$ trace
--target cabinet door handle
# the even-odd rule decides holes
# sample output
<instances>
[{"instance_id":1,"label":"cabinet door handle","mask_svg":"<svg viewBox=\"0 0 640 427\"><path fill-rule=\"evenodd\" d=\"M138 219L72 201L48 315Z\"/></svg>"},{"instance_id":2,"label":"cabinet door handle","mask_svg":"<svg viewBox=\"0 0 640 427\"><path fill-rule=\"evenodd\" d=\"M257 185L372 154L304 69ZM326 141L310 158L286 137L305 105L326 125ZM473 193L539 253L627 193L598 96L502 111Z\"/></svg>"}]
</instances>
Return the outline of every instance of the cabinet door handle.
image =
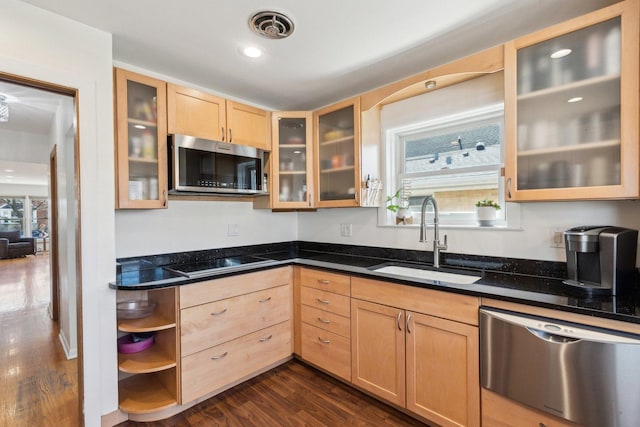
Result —
<instances>
[{"instance_id":1,"label":"cabinet door handle","mask_svg":"<svg viewBox=\"0 0 640 427\"><path fill-rule=\"evenodd\" d=\"M167 207L167 190L163 190L163 207Z\"/></svg>"},{"instance_id":2,"label":"cabinet door handle","mask_svg":"<svg viewBox=\"0 0 640 427\"><path fill-rule=\"evenodd\" d=\"M232 143L232 130L233 129L229 128L229 143Z\"/></svg>"},{"instance_id":3,"label":"cabinet door handle","mask_svg":"<svg viewBox=\"0 0 640 427\"><path fill-rule=\"evenodd\" d=\"M257 302L262 303L267 302L271 300L272 298L270 297L266 297L268 298L261 299Z\"/></svg>"},{"instance_id":4,"label":"cabinet door handle","mask_svg":"<svg viewBox=\"0 0 640 427\"><path fill-rule=\"evenodd\" d=\"M260 342L264 342L268 341L272 339L272 335L267 336L269 337L264 338L260 338L259 340Z\"/></svg>"},{"instance_id":5,"label":"cabinet door handle","mask_svg":"<svg viewBox=\"0 0 640 427\"><path fill-rule=\"evenodd\" d=\"M318 317L318 321L320 321L322 323L327 324L331 323L331 321L326 319L321 319L323 318Z\"/></svg>"},{"instance_id":6,"label":"cabinet door handle","mask_svg":"<svg viewBox=\"0 0 640 427\"><path fill-rule=\"evenodd\" d=\"M320 337L318 337L318 339L321 343L325 344L329 344L332 342L329 340L325 340Z\"/></svg>"},{"instance_id":7,"label":"cabinet door handle","mask_svg":"<svg viewBox=\"0 0 640 427\"><path fill-rule=\"evenodd\" d=\"M324 280L318 279L317 281L319 284L328 285L330 284L330 281L328 280Z\"/></svg>"},{"instance_id":8,"label":"cabinet door handle","mask_svg":"<svg viewBox=\"0 0 640 427\"><path fill-rule=\"evenodd\" d=\"M512 179L509 177L507 180L507 196L510 200L512 198L511 187L511 183Z\"/></svg>"},{"instance_id":9,"label":"cabinet door handle","mask_svg":"<svg viewBox=\"0 0 640 427\"><path fill-rule=\"evenodd\" d=\"M224 309L218 312L214 312L210 313L212 317L213 316L216 316L224 314L226 311L227 313L227 308Z\"/></svg>"},{"instance_id":10,"label":"cabinet door handle","mask_svg":"<svg viewBox=\"0 0 640 427\"><path fill-rule=\"evenodd\" d=\"M411 318L411 314L408 314L406 322L406 327L407 333L411 333L410 324Z\"/></svg>"},{"instance_id":11,"label":"cabinet door handle","mask_svg":"<svg viewBox=\"0 0 640 427\"><path fill-rule=\"evenodd\" d=\"M225 142L225 130L224 125L221 129L222 141L223 142Z\"/></svg>"},{"instance_id":12,"label":"cabinet door handle","mask_svg":"<svg viewBox=\"0 0 640 427\"><path fill-rule=\"evenodd\" d=\"M312 205L312 199L313 201L312 193L310 192L308 192L308 197L307 195L308 200L308 204L310 208Z\"/></svg>"},{"instance_id":13,"label":"cabinet door handle","mask_svg":"<svg viewBox=\"0 0 640 427\"><path fill-rule=\"evenodd\" d=\"M398 312L397 318L397 322L398 330L402 331L401 319L402 321L402 312Z\"/></svg>"},{"instance_id":14,"label":"cabinet door handle","mask_svg":"<svg viewBox=\"0 0 640 427\"><path fill-rule=\"evenodd\" d=\"M325 300L318 298L317 299L317 300L319 303L327 305L331 303L327 300Z\"/></svg>"},{"instance_id":15,"label":"cabinet door handle","mask_svg":"<svg viewBox=\"0 0 640 427\"><path fill-rule=\"evenodd\" d=\"M223 358L227 356L228 354L229 353L225 351L223 354L216 356L211 357L212 360L218 360Z\"/></svg>"}]
</instances>

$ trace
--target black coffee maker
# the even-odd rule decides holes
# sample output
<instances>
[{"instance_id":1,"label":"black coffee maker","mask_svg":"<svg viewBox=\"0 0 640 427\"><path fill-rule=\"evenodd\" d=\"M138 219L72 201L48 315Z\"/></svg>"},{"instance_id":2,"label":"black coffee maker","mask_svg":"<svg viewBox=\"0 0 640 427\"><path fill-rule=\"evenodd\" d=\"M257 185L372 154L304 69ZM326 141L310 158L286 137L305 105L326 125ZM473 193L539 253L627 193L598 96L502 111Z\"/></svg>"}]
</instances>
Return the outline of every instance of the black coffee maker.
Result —
<instances>
[{"instance_id":1,"label":"black coffee maker","mask_svg":"<svg viewBox=\"0 0 640 427\"><path fill-rule=\"evenodd\" d=\"M615 226L580 226L565 231L564 236L567 261L568 279L562 283L581 288L590 293L594 293L614 295L621 294L632 290L637 280L636 257L638 231Z\"/></svg>"}]
</instances>

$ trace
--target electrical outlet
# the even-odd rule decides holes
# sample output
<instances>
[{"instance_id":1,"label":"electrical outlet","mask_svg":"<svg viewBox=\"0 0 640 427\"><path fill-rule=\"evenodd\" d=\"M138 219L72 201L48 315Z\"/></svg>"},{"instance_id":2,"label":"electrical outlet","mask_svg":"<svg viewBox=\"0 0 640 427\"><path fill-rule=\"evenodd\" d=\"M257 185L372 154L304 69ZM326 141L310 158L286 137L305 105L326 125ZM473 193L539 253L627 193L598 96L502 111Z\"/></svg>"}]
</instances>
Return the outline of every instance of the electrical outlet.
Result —
<instances>
[{"instance_id":1,"label":"electrical outlet","mask_svg":"<svg viewBox=\"0 0 640 427\"><path fill-rule=\"evenodd\" d=\"M240 235L239 230L239 224L228 224L228 235L229 237L238 236Z\"/></svg>"},{"instance_id":2,"label":"electrical outlet","mask_svg":"<svg viewBox=\"0 0 640 427\"><path fill-rule=\"evenodd\" d=\"M563 248L565 247L564 238L564 234L563 236L564 229L558 228L554 228L550 230L551 238L551 245L549 246L556 248Z\"/></svg>"},{"instance_id":3,"label":"electrical outlet","mask_svg":"<svg viewBox=\"0 0 640 427\"><path fill-rule=\"evenodd\" d=\"M352 224L340 224L340 233L342 237L352 237Z\"/></svg>"}]
</instances>

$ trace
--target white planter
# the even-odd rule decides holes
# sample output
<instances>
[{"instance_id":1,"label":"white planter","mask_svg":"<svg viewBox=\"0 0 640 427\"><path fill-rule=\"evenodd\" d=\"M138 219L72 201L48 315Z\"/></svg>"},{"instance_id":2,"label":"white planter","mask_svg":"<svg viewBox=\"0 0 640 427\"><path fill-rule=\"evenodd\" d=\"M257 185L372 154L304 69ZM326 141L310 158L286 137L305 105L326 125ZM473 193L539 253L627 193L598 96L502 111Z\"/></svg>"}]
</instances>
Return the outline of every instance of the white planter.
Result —
<instances>
[{"instance_id":1,"label":"white planter","mask_svg":"<svg viewBox=\"0 0 640 427\"><path fill-rule=\"evenodd\" d=\"M497 210L493 207L489 206L484 206L480 207L476 207L476 215L479 226L494 226L497 214Z\"/></svg>"}]
</instances>

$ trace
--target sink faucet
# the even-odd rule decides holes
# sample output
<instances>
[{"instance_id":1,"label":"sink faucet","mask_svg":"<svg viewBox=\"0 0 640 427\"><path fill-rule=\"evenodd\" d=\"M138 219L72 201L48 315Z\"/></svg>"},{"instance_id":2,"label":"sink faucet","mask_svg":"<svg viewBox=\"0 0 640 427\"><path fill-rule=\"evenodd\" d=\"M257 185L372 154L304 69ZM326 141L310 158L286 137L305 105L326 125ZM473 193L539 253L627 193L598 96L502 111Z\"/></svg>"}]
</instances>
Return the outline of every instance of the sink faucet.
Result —
<instances>
[{"instance_id":1,"label":"sink faucet","mask_svg":"<svg viewBox=\"0 0 640 427\"><path fill-rule=\"evenodd\" d=\"M421 207L421 213L420 236L419 242L426 242L426 232L425 213L427 204L431 202L434 209L434 222L433 220L434 230L433 253L434 257L433 264L436 269L439 268L439 255L441 250L447 250L447 236L445 235L443 244L440 243L439 236L439 213L436 199L430 194L423 199Z\"/></svg>"}]
</instances>

